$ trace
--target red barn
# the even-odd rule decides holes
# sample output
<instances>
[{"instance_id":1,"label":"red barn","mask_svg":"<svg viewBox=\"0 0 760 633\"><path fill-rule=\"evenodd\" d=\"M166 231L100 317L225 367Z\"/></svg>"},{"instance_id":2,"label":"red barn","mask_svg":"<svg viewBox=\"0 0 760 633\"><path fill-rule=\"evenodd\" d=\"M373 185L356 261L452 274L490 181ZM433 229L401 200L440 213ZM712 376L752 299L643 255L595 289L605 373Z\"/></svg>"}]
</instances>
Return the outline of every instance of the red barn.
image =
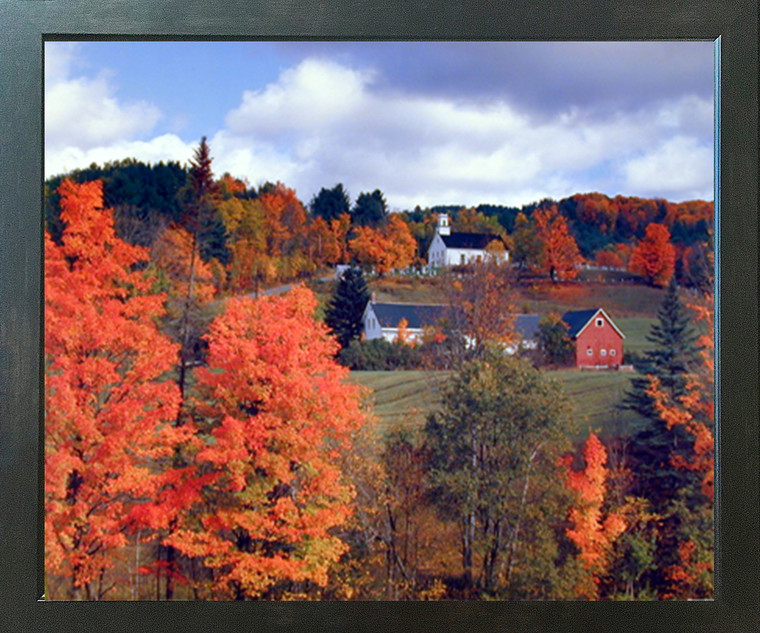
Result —
<instances>
[{"instance_id":1,"label":"red barn","mask_svg":"<svg viewBox=\"0 0 760 633\"><path fill-rule=\"evenodd\" d=\"M563 321L568 324L568 334L575 344L576 362L576 367L616 367L623 363L623 341L625 336L602 308L588 310L566 312L562 317Z\"/></svg>"}]
</instances>

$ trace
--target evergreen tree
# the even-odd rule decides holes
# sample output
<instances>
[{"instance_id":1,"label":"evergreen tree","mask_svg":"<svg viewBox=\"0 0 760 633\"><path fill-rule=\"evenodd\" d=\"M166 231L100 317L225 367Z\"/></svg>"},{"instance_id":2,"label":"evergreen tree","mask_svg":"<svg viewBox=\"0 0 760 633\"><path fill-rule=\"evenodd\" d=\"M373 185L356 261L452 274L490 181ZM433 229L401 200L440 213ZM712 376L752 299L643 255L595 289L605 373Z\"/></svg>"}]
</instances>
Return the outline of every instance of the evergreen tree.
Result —
<instances>
[{"instance_id":1,"label":"evergreen tree","mask_svg":"<svg viewBox=\"0 0 760 633\"><path fill-rule=\"evenodd\" d=\"M671 395L677 397L683 393L686 380L685 376L691 365L697 361L699 348L696 344L697 334L690 324L690 318L678 295L678 288L675 280L671 279L665 296L657 312L658 323L653 325L646 339L656 347L645 352L643 359L635 365L637 372L643 376L632 379L632 389L626 396L623 407L635 411L645 418L657 417L653 407L653 398L646 393L650 381L645 376L650 375L659 379L662 387Z\"/></svg>"},{"instance_id":2,"label":"evergreen tree","mask_svg":"<svg viewBox=\"0 0 760 633\"><path fill-rule=\"evenodd\" d=\"M387 218L388 211L385 199L381 191L377 189L371 193L361 193L358 197L355 205L351 212L353 224L360 226L369 226L376 227L384 223Z\"/></svg>"},{"instance_id":3,"label":"evergreen tree","mask_svg":"<svg viewBox=\"0 0 760 633\"><path fill-rule=\"evenodd\" d=\"M350 212L350 201L348 195L344 189L342 184L339 183L331 189L322 188L319 193L311 201L309 206L312 213L315 217L321 217L328 222L331 220L339 218L342 214Z\"/></svg>"},{"instance_id":4,"label":"evergreen tree","mask_svg":"<svg viewBox=\"0 0 760 633\"><path fill-rule=\"evenodd\" d=\"M338 283L334 294L327 307L325 322L332 330L343 348L347 348L352 340L358 339L361 334L362 328L361 318L367 303L371 297L361 270L355 267L351 267L344 272Z\"/></svg>"},{"instance_id":5,"label":"evergreen tree","mask_svg":"<svg viewBox=\"0 0 760 633\"><path fill-rule=\"evenodd\" d=\"M651 386L651 376L658 380L662 391L676 399L685 393L688 373L698 361L697 334L691 326L689 316L678 295L676 282L672 279L657 314L659 322L653 326L646 339L656 346L645 353L643 359L635 365L639 376L632 379L630 391L625 395L622 407L636 412L641 416L633 431L631 453L637 475L637 493L649 499L657 513L683 487L690 475L673 467L669 458L680 448L687 449L690 443L685 430L677 426L669 429L656 411L654 400L647 392Z\"/></svg>"},{"instance_id":6,"label":"evergreen tree","mask_svg":"<svg viewBox=\"0 0 760 633\"><path fill-rule=\"evenodd\" d=\"M203 137L190 162L187 187L182 191L185 203L182 216L182 222L186 229L196 238L204 262L215 257L224 264L230 260L226 245L226 234L224 225L217 208L221 195L221 188L215 179L211 166L213 160L205 137Z\"/></svg>"}]
</instances>

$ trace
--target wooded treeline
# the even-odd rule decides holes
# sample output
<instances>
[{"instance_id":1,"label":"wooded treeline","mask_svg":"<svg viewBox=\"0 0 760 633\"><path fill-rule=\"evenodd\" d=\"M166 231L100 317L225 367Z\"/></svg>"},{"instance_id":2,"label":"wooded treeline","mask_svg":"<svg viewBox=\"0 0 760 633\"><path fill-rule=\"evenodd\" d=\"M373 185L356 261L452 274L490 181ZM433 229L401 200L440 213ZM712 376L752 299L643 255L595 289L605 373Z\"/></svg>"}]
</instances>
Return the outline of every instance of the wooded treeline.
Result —
<instances>
[{"instance_id":1,"label":"wooded treeline","mask_svg":"<svg viewBox=\"0 0 760 633\"><path fill-rule=\"evenodd\" d=\"M544 263L543 239L539 238L541 216L565 225L553 229L565 231L576 245L577 253L569 255L570 269L582 261L604 267L628 269L633 248L646 237L647 226L661 224L668 231L665 240L673 244L673 270L680 285L705 286L711 264L713 203L699 200L674 203L665 200L618 196L613 198L597 193L578 194L556 201L548 199L518 208L485 203L474 207L443 205L390 213L382 190L359 193L353 202L341 183L320 189L306 205L287 184L267 182L255 188L227 173L217 179L217 201L200 236L202 260L211 265L220 287L231 292L251 291L261 285L305 277L324 267L353 262L383 274L394 268L424 267L438 213L449 213L454 231L500 234L516 265L553 276L557 271ZM151 248L167 226L182 223L182 210L187 193L190 167L174 163L150 165L129 159L101 166L94 165L46 181L45 211L47 226L54 241L59 241L62 228L57 188L65 177L76 182L102 180L106 207L114 210L117 235L130 243ZM652 279L640 266L632 271Z\"/></svg>"}]
</instances>

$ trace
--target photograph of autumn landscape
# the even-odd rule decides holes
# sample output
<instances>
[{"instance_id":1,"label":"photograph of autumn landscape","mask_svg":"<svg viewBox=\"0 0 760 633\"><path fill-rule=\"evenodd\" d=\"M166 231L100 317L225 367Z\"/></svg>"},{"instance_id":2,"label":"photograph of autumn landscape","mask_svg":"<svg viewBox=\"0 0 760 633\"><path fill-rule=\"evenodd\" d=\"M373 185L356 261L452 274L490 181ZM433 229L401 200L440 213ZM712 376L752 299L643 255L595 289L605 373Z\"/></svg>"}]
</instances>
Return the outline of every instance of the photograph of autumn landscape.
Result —
<instances>
[{"instance_id":1,"label":"photograph of autumn landscape","mask_svg":"<svg viewBox=\"0 0 760 633\"><path fill-rule=\"evenodd\" d=\"M714 548L714 44L704 42L111 42L45 42L44 322L45 414L44 494L45 600L689 600L713 598Z\"/></svg>"}]
</instances>

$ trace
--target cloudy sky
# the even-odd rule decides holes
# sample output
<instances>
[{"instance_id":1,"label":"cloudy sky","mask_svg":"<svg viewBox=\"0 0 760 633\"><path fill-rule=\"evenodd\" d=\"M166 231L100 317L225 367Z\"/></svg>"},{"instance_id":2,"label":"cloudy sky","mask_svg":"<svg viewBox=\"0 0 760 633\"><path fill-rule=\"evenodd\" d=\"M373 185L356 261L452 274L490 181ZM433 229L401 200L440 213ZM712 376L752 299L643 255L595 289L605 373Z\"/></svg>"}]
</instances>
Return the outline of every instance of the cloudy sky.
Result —
<instances>
[{"instance_id":1,"label":"cloudy sky","mask_svg":"<svg viewBox=\"0 0 760 633\"><path fill-rule=\"evenodd\" d=\"M47 177L91 164L132 157L151 163L171 160L187 163L203 135L209 139L216 174L228 172L254 185L281 180L307 202L322 188L342 183L353 199L363 191L382 189L391 208L402 209L439 204L475 205L485 203L520 206L548 197L557 199L583 191L673 199L713 199L713 44L709 42L548 43L504 42L77 42L48 42L45 46L45 171Z\"/></svg>"}]
</instances>

